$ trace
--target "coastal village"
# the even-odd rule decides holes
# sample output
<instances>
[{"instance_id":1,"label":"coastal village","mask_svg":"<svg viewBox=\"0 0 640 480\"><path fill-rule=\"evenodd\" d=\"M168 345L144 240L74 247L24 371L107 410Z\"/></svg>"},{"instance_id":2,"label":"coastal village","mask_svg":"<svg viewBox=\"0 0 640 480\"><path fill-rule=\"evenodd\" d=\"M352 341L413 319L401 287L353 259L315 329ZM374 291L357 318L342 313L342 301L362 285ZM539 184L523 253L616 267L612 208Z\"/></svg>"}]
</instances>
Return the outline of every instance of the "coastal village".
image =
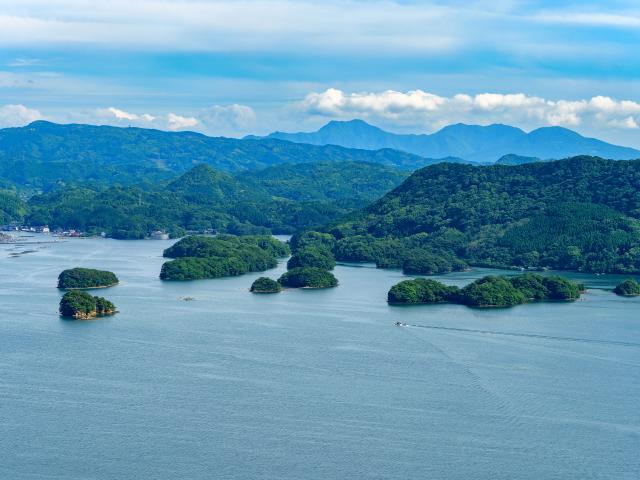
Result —
<instances>
[{"instance_id":1,"label":"coastal village","mask_svg":"<svg viewBox=\"0 0 640 480\"><path fill-rule=\"evenodd\" d=\"M69 237L73 238L86 237L99 237L106 238L106 232L102 232L98 235L91 234L73 229L66 230L60 229L50 229L49 225L35 226L27 226L12 224L7 225L0 225L0 232L0 243L9 243L14 238L10 235L12 232L29 233L35 233L51 235L59 237ZM165 231L158 230L150 232L146 238L153 240L169 240L170 238L169 234Z\"/></svg>"}]
</instances>

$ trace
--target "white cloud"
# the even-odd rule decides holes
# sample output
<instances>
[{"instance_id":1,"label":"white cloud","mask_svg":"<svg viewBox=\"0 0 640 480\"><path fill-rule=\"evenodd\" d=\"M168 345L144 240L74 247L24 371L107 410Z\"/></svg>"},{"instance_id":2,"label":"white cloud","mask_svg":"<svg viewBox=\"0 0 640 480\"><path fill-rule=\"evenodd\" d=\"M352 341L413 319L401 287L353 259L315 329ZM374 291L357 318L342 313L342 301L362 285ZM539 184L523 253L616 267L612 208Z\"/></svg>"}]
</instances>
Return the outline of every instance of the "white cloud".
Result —
<instances>
[{"instance_id":1,"label":"white cloud","mask_svg":"<svg viewBox=\"0 0 640 480\"><path fill-rule=\"evenodd\" d=\"M245 105L234 104L230 105L215 105L202 111L198 117L211 133L225 133L230 131L235 132L244 131L255 124L256 118L256 114L252 108Z\"/></svg>"},{"instance_id":2,"label":"white cloud","mask_svg":"<svg viewBox=\"0 0 640 480\"><path fill-rule=\"evenodd\" d=\"M573 100L551 100L519 93L512 94L486 93L473 95L461 94L445 97L415 89L404 93L395 91L346 93L333 87L323 92L310 92L298 106L307 114L339 118L361 117L371 119L393 120L402 125L416 125L434 128L450 123L464 122L473 123L509 123L525 127L547 125L574 127L585 124L593 126L633 129L640 123L640 103L629 100L617 100L604 96L596 96L589 99Z\"/></svg>"},{"instance_id":3,"label":"white cloud","mask_svg":"<svg viewBox=\"0 0 640 480\"><path fill-rule=\"evenodd\" d=\"M131 113L114 107L110 107L106 109L102 109L98 110L98 115L105 117L112 117L117 120L121 120L133 122L142 122L147 123L155 121L155 117L149 114L139 114Z\"/></svg>"},{"instance_id":4,"label":"white cloud","mask_svg":"<svg viewBox=\"0 0 640 480\"><path fill-rule=\"evenodd\" d=\"M94 118L89 117L84 121L94 122L119 126L133 126L147 128L154 128L173 131L193 128L198 126L200 122L194 117L179 115L171 112L166 114L158 115L154 115L147 113L135 113L114 107L99 109L95 110Z\"/></svg>"},{"instance_id":5,"label":"white cloud","mask_svg":"<svg viewBox=\"0 0 640 480\"><path fill-rule=\"evenodd\" d=\"M94 122L119 126L133 126L147 128L153 128L174 131L189 129L203 131L209 134L235 136L248 133L247 129L255 124L256 116L253 109L245 105L233 104L231 105L214 105L195 113L194 115L182 115L172 112L164 114L136 113L114 107L95 110L92 116L83 119L83 121Z\"/></svg>"},{"instance_id":6,"label":"white cloud","mask_svg":"<svg viewBox=\"0 0 640 480\"><path fill-rule=\"evenodd\" d=\"M631 130L640 128L639 122L633 117L629 116L621 120L613 120L609 122L609 125L615 128L627 129Z\"/></svg>"},{"instance_id":7,"label":"white cloud","mask_svg":"<svg viewBox=\"0 0 640 480\"><path fill-rule=\"evenodd\" d=\"M38 110L27 108L26 106L19 104L9 104L0 107L0 127L8 127L23 126L37 120L43 119L44 117Z\"/></svg>"},{"instance_id":8,"label":"white cloud","mask_svg":"<svg viewBox=\"0 0 640 480\"><path fill-rule=\"evenodd\" d=\"M187 129L191 129L199 124L199 122L196 118L192 117L187 117L171 113L170 112L167 116L167 126L168 130L174 131Z\"/></svg>"}]
</instances>

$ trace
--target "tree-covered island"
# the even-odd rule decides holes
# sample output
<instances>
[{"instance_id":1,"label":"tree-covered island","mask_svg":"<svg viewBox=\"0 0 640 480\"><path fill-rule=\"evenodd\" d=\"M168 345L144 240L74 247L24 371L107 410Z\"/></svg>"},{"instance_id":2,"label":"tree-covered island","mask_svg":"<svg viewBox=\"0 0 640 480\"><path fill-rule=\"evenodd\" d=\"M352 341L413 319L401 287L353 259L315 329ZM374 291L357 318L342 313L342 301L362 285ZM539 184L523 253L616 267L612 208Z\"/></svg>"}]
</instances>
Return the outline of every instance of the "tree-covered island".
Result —
<instances>
[{"instance_id":1,"label":"tree-covered island","mask_svg":"<svg viewBox=\"0 0 640 480\"><path fill-rule=\"evenodd\" d=\"M435 280L418 278L413 280L405 280L393 286L388 293L388 304L418 304L451 303L483 308L503 308L536 301L573 301L578 299L584 290L584 285L556 276L544 276L531 273L511 277L490 275L477 280L461 288L454 286L448 286Z\"/></svg>"},{"instance_id":2,"label":"tree-covered island","mask_svg":"<svg viewBox=\"0 0 640 480\"><path fill-rule=\"evenodd\" d=\"M276 267L278 258L287 256L289 252L287 245L268 235L260 236L246 236L220 235L215 237L197 236L186 237L164 251L164 256L175 259L165 263L162 267L160 275L161 280L189 280L215 278L240 275L251 272L263 271Z\"/></svg>"},{"instance_id":3,"label":"tree-covered island","mask_svg":"<svg viewBox=\"0 0 640 480\"><path fill-rule=\"evenodd\" d=\"M330 272L321 268L311 267L301 267L299 268L294 268L284 273L277 281L283 286L290 288L305 288L316 289L329 288L337 286L338 282L335 276Z\"/></svg>"},{"instance_id":4,"label":"tree-covered island","mask_svg":"<svg viewBox=\"0 0 640 480\"><path fill-rule=\"evenodd\" d=\"M310 288L317 289L334 287L338 285L338 279L330 272L336 265L335 258L332 251L335 245L335 240L332 235L315 231L306 231L295 235L290 239L289 243L293 253L287 264L288 271L277 280L282 286L290 288Z\"/></svg>"},{"instance_id":5,"label":"tree-covered island","mask_svg":"<svg viewBox=\"0 0 640 480\"><path fill-rule=\"evenodd\" d=\"M278 293L282 291L282 285L276 281L270 278L266 277L260 277L254 281L250 288L251 293L263 294Z\"/></svg>"},{"instance_id":6,"label":"tree-covered island","mask_svg":"<svg viewBox=\"0 0 640 480\"><path fill-rule=\"evenodd\" d=\"M102 297L93 296L85 292L76 290L65 293L60 302L59 307L59 314L64 317L86 320L102 316L112 315L116 313L116 308L114 304Z\"/></svg>"},{"instance_id":7,"label":"tree-covered island","mask_svg":"<svg viewBox=\"0 0 640 480\"><path fill-rule=\"evenodd\" d=\"M617 285L614 290L614 293L621 296L640 296L640 283L634 279L630 278Z\"/></svg>"},{"instance_id":8,"label":"tree-covered island","mask_svg":"<svg viewBox=\"0 0 640 480\"><path fill-rule=\"evenodd\" d=\"M81 289L104 288L116 285L120 282L117 277L113 272L86 268L74 268L65 270L58 275L58 288L70 290L77 289Z\"/></svg>"}]
</instances>

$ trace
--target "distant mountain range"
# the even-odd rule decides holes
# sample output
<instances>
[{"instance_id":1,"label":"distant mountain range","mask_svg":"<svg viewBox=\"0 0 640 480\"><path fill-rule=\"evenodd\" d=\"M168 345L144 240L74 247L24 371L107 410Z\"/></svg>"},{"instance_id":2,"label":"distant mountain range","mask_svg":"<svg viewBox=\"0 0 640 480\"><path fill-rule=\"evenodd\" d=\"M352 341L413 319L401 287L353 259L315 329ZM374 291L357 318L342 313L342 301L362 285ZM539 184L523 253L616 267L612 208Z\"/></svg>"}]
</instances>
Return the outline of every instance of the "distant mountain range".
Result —
<instances>
[{"instance_id":1,"label":"distant mountain range","mask_svg":"<svg viewBox=\"0 0 640 480\"><path fill-rule=\"evenodd\" d=\"M407 172L438 163L492 163L497 162L510 165L571 156L580 153L616 159L640 158L640 151L586 138L572 131L560 128L542 128L527 134L519 129L502 125L482 126L453 125L431 135L397 135L383 131L362 121L356 120L348 122L331 122L317 132L308 134L273 134L267 138L238 139L208 136L193 132L169 132L150 129L74 124L62 125L40 120L24 127L0 129L0 189L16 187L25 193L49 190L57 186L73 184L111 185L153 184L173 178L202 163L228 173L255 171L278 165L329 162L367 162L395 168ZM423 152L422 156L411 152Z\"/></svg>"},{"instance_id":2,"label":"distant mountain range","mask_svg":"<svg viewBox=\"0 0 640 480\"><path fill-rule=\"evenodd\" d=\"M580 155L588 155L620 160L640 159L640 150L610 144L597 139L585 137L569 129L558 127L546 127L537 129L527 133L518 128L500 124L486 126L459 124L447 126L432 134L397 134L388 132L358 119L349 121L332 121L317 131L306 133L291 133L275 132L264 138L316 145L337 145L345 147L371 150L394 149L429 158L458 157L469 161L492 163L506 155L513 154L522 157L534 157L542 159L560 159Z\"/></svg>"},{"instance_id":3,"label":"distant mountain range","mask_svg":"<svg viewBox=\"0 0 640 480\"><path fill-rule=\"evenodd\" d=\"M410 171L441 161L422 157L398 150L384 149L374 151L330 145L324 146L308 145L273 139L247 140L208 136L193 132L169 132L150 129L74 124L64 125L43 121L36 121L24 127L0 129L0 188L8 188L14 185L30 190L47 190L57 185L88 182L102 184L116 184L125 185L157 182L175 177L200 164L207 164L220 171L233 172L250 171L283 164L354 161L374 163Z\"/></svg>"}]
</instances>

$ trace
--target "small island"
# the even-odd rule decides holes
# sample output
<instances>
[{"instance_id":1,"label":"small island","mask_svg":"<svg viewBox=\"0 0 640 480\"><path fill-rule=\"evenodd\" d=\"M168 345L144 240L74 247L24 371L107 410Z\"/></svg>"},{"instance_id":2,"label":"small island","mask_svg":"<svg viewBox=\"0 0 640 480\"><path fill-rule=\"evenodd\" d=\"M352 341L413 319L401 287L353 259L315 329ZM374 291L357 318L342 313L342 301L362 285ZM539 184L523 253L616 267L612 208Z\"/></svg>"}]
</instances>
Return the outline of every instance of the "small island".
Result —
<instances>
[{"instance_id":1,"label":"small island","mask_svg":"<svg viewBox=\"0 0 640 480\"><path fill-rule=\"evenodd\" d=\"M615 287L614 292L615 293L620 296L626 296L630 297L635 296L640 296L640 283L634 279L631 278L624 281Z\"/></svg>"},{"instance_id":2,"label":"small island","mask_svg":"<svg viewBox=\"0 0 640 480\"><path fill-rule=\"evenodd\" d=\"M332 273L323 269L314 267L302 267L292 269L284 273L278 280L281 285L290 288L301 288L318 289L334 287L338 285L338 281Z\"/></svg>"},{"instance_id":3,"label":"small island","mask_svg":"<svg viewBox=\"0 0 640 480\"><path fill-rule=\"evenodd\" d=\"M421 278L403 281L393 286L388 293L388 304L420 304L449 303L458 304L481 308L503 308L536 301L572 301L578 299L584 290L584 285L556 276L546 276L528 273L512 277L502 276L487 276L473 282L460 289L454 286L448 286L434 280Z\"/></svg>"},{"instance_id":4,"label":"small island","mask_svg":"<svg viewBox=\"0 0 640 480\"><path fill-rule=\"evenodd\" d=\"M114 304L105 298L94 296L82 291L72 291L64 294L60 302L59 309L60 315L64 317L84 320L91 319L102 316L112 315L116 313L116 308Z\"/></svg>"},{"instance_id":5,"label":"small island","mask_svg":"<svg viewBox=\"0 0 640 480\"><path fill-rule=\"evenodd\" d=\"M260 277L254 281L250 288L250 292L258 294L265 294L278 293L282 291L282 285L276 281L270 278L266 277Z\"/></svg>"},{"instance_id":6,"label":"small island","mask_svg":"<svg viewBox=\"0 0 640 480\"><path fill-rule=\"evenodd\" d=\"M207 279L241 275L246 273L263 271L276 267L279 258L288 255L289 249L287 245L270 236L247 236L219 235L215 237L193 236L186 237L164 251L164 256L175 259L163 264L160 274L161 280L186 280Z\"/></svg>"},{"instance_id":7,"label":"small island","mask_svg":"<svg viewBox=\"0 0 640 480\"><path fill-rule=\"evenodd\" d=\"M416 278L416 279L402 281L391 288L388 293L388 303L393 304L416 304L439 303L449 303L453 297L459 290L457 287L447 286L440 282L430 279Z\"/></svg>"},{"instance_id":8,"label":"small island","mask_svg":"<svg viewBox=\"0 0 640 480\"><path fill-rule=\"evenodd\" d=\"M65 270L58 275L58 288L69 290L83 289L104 288L110 287L118 284L119 280L115 274L109 271L105 271L85 268L74 268Z\"/></svg>"}]
</instances>

